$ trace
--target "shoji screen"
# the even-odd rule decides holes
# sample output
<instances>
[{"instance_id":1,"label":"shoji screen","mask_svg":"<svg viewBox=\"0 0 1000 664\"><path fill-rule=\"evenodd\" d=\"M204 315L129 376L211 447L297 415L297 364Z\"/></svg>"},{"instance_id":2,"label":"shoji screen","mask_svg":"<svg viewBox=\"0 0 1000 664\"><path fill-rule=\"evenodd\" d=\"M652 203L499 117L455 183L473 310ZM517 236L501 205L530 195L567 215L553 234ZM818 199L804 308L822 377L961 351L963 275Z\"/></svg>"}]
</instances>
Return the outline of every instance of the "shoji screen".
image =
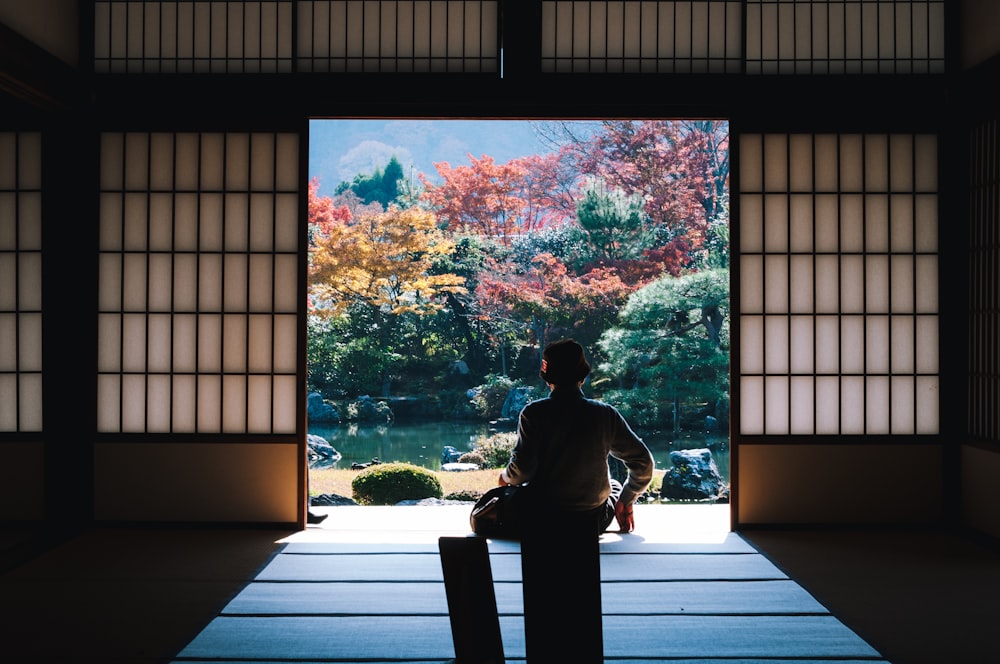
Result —
<instances>
[{"instance_id":1,"label":"shoji screen","mask_svg":"<svg viewBox=\"0 0 1000 664\"><path fill-rule=\"evenodd\" d=\"M206 492L214 482L231 482L242 497L282 486L297 475L296 444L266 445L268 434L296 434L298 418L298 344L299 278L303 258L299 252L299 137L294 134L250 133L106 133L101 140L101 162L98 385L98 432L135 435L138 442L147 434L192 434L166 444L126 443L103 447L97 458L111 469L124 460L156 460L149 473L180 471L189 490L195 476L204 475ZM295 503L284 502L285 512L267 514L268 519L294 518ZM249 434L264 434L263 443L235 445ZM111 473L98 487L128 480ZM220 440L220 435L230 436L214 449L199 439ZM245 473L255 477L240 489L237 477ZM122 511L109 495L107 510ZM221 497L200 496L209 507ZM253 519L253 508L240 512L243 518ZM193 462L186 468L177 455ZM224 509L217 517L235 516Z\"/></svg>"},{"instance_id":2,"label":"shoji screen","mask_svg":"<svg viewBox=\"0 0 1000 664\"><path fill-rule=\"evenodd\" d=\"M743 42L741 1L728 0L664 1L546 0L542 2L542 72L674 73L738 73L741 67Z\"/></svg>"},{"instance_id":3,"label":"shoji screen","mask_svg":"<svg viewBox=\"0 0 1000 664\"><path fill-rule=\"evenodd\" d=\"M945 0L746 0L746 72L752 74L865 74L943 73L944 69Z\"/></svg>"},{"instance_id":4,"label":"shoji screen","mask_svg":"<svg viewBox=\"0 0 1000 664\"><path fill-rule=\"evenodd\" d=\"M98 0L95 5L95 71L99 73L270 73L292 71L293 0L252 1L176 1Z\"/></svg>"},{"instance_id":5,"label":"shoji screen","mask_svg":"<svg viewBox=\"0 0 1000 664\"><path fill-rule=\"evenodd\" d=\"M41 442L25 442L16 435L42 431L42 270L41 137L39 133L0 133L0 432L14 434L0 443L0 519L32 519L41 517L43 485L43 448Z\"/></svg>"},{"instance_id":6,"label":"shoji screen","mask_svg":"<svg viewBox=\"0 0 1000 664\"><path fill-rule=\"evenodd\" d=\"M997 347L997 340L1000 336L1000 121L992 120L977 127L972 134L971 147L972 161L971 165L972 183L970 194L969 281L970 338L969 342L969 432L974 439L1000 445L1000 358Z\"/></svg>"},{"instance_id":7,"label":"shoji screen","mask_svg":"<svg viewBox=\"0 0 1000 664\"><path fill-rule=\"evenodd\" d=\"M1000 336L1000 119L994 118L976 125L970 136L970 167L971 181L969 191L970 227L968 267L969 275L968 411L967 415L969 439L962 452L963 509L966 520L975 527L1000 538L1000 517L995 512L994 488L1000 475L1000 354L997 347Z\"/></svg>"},{"instance_id":8,"label":"shoji screen","mask_svg":"<svg viewBox=\"0 0 1000 664\"><path fill-rule=\"evenodd\" d=\"M802 461L811 467L793 474L755 468L753 486L740 489L750 499L747 509L760 508L765 493L780 494L782 484L806 483L796 508L791 500L785 511L801 509L807 495L819 491L817 498L828 500L823 484L861 483L867 491L895 493L916 489L936 494L941 478L932 472L934 447L918 444L919 436L939 433L937 144L934 135L885 134L767 134L741 136L737 283L732 294L739 308L738 432L744 444L740 452L740 476L765 459L769 444L788 439L801 450L782 449L783 463ZM906 461L908 478L887 492L877 474ZM870 493L860 506L859 520L878 514L887 507ZM850 503L852 492L841 488L834 493ZM928 500L911 497L912 504L927 510ZM887 497L889 504L901 503L899 495ZM871 487L862 479L871 472Z\"/></svg>"},{"instance_id":9,"label":"shoji screen","mask_svg":"<svg viewBox=\"0 0 1000 664\"><path fill-rule=\"evenodd\" d=\"M298 3L298 66L300 71L315 72L446 72L499 73L500 67L499 0L314 0Z\"/></svg>"},{"instance_id":10,"label":"shoji screen","mask_svg":"<svg viewBox=\"0 0 1000 664\"><path fill-rule=\"evenodd\" d=\"M232 0L178 1L100 0L95 3L95 71L99 73L253 73L324 72L450 72L499 73L500 67L499 0Z\"/></svg>"},{"instance_id":11,"label":"shoji screen","mask_svg":"<svg viewBox=\"0 0 1000 664\"><path fill-rule=\"evenodd\" d=\"M784 74L940 73L944 71L944 0L703 0L675 1L629 0L543 0L542 71L555 72L721 73Z\"/></svg>"}]
</instances>

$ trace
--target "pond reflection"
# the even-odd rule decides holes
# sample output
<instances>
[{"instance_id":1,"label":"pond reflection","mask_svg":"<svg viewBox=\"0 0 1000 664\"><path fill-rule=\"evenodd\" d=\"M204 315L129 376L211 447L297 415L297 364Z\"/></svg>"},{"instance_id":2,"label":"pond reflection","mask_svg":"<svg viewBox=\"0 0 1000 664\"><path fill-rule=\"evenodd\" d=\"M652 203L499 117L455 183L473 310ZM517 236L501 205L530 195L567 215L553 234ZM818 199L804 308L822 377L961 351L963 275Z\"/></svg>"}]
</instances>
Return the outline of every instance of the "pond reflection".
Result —
<instances>
[{"instance_id":1,"label":"pond reflection","mask_svg":"<svg viewBox=\"0 0 1000 664\"><path fill-rule=\"evenodd\" d=\"M349 469L355 463L367 463L376 458L383 462L402 461L433 470L440 470L444 448L449 445L462 452L472 450L479 438L489 435L491 429L487 423L438 421L434 422L411 422L375 425L344 424L332 427L311 425L308 433L324 437L342 457L334 461L321 459L311 464L310 468L328 468ZM652 452L658 469L666 469L672 467L668 454L673 450L709 447L712 451L714 460L724 481L729 482L729 442L724 436L700 434L685 434L674 443L668 433L638 431Z\"/></svg>"}]
</instances>

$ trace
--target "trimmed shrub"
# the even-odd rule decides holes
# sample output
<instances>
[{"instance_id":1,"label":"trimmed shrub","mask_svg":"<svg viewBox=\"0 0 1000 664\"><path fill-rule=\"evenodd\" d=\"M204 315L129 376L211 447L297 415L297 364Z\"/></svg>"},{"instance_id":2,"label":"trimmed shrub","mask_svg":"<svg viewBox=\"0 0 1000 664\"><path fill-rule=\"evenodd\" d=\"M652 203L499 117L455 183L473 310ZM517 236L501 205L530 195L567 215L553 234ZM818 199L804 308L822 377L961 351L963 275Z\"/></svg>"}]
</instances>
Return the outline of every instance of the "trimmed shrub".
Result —
<instances>
[{"instance_id":1,"label":"trimmed shrub","mask_svg":"<svg viewBox=\"0 0 1000 664\"><path fill-rule=\"evenodd\" d=\"M477 465L480 469L484 469L488 468L485 458L480 452L474 450L463 454L458 459L458 463L468 463Z\"/></svg>"},{"instance_id":2,"label":"trimmed shrub","mask_svg":"<svg viewBox=\"0 0 1000 664\"><path fill-rule=\"evenodd\" d=\"M491 420L499 418L508 394L515 385L515 381L505 376L497 375L489 375L485 383L478 388L472 401L476 411L483 420Z\"/></svg>"},{"instance_id":3,"label":"trimmed shrub","mask_svg":"<svg viewBox=\"0 0 1000 664\"><path fill-rule=\"evenodd\" d=\"M420 500L426 498L442 498L443 488L435 473L429 470L409 463L394 462L373 465L362 471L352 480L352 491L354 500L361 505L393 505L404 500Z\"/></svg>"},{"instance_id":4,"label":"trimmed shrub","mask_svg":"<svg viewBox=\"0 0 1000 664\"><path fill-rule=\"evenodd\" d=\"M517 441L517 434L513 432L499 432L478 439L473 452L477 452L484 458L485 462L480 468L503 468L508 462Z\"/></svg>"},{"instance_id":5,"label":"trimmed shrub","mask_svg":"<svg viewBox=\"0 0 1000 664\"><path fill-rule=\"evenodd\" d=\"M447 500L469 502L475 502L482 496L482 492L467 490L462 490L460 491L451 493L443 497Z\"/></svg>"}]
</instances>

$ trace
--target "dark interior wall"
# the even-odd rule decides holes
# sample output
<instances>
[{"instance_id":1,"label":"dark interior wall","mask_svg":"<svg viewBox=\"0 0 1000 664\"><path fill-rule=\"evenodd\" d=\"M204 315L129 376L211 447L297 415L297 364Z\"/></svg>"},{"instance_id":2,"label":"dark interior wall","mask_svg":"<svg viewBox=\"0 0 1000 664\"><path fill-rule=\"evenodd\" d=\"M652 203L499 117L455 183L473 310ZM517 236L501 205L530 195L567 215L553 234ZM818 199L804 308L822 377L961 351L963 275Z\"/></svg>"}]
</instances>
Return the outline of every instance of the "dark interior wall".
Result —
<instances>
[{"instance_id":1,"label":"dark interior wall","mask_svg":"<svg viewBox=\"0 0 1000 664\"><path fill-rule=\"evenodd\" d=\"M318 85L297 76L198 81L191 78L130 77L127 83L76 76L79 16L90 10L90 2L53 0L35 3L0 4L0 24L35 46L2 56L3 71L15 74L0 79L6 100L27 126L45 123L54 139L53 158L63 164L48 176L56 183L96 167L95 132L102 128L152 130L164 127L202 131L254 129L301 131L310 116L597 117L627 113L636 117L730 116L734 132L936 131L944 121L955 121L957 109L976 111L995 120L996 61L1000 48L996 3L986 0L962 0L960 18L961 64L968 70L960 85L953 78L939 77L927 81L887 80L877 77L807 77L793 82L786 77L700 76L667 77L652 85L645 78L626 75L589 77L583 85L579 76L539 76L530 68L537 55L525 52L509 61L505 77L391 75L377 81L354 75L340 75L332 85ZM978 491L1000 479L996 441L980 441L968 449L968 434L961 419L948 418L948 429L937 446L918 451L921 471L941 484L917 497L930 503L906 501L907 493L898 495L906 515L878 513L877 522L910 521L914 508L936 518L956 518L955 508L948 505L962 495L964 519L983 531L999 533L1000 511ZM49 476L88 496L93 458L93 442L53 420L45 439L58 460L49 462ZM97 341L85 333L52 351L53 362L67 375L45 394L47 403L59 403L67 390L87 393L93 373L92 358L82 358L75 348L93 348ZM961 298L954 298L942 320L942 335L953 342L944 410L960 409L965 382L963 345L966 328L953 322L966 316ZM93 228L80 224L59 239L47 240L58 261L82 261L76 274L94 276L96 268L74 249L93 243ZM64 343L66 330L93 316L93 302L84 296L57 317L53 343ZM77 180L73 195L60 199L58 217L74 217L80 209L75 200L94 206L87 180ZM743 468L765 486L776 446L761 446ZM782 462L801 468L818 468L831 450L817 447L814 454L778 454ZM947 151L941 166L955 178L965 173L965 150ZM942 265L964 266L967 249L953 242L941 255ZM507 17L512 32L535 24L531 8L515 4L524 15ZM95 402L88 396L72 404L86 419ZM949 184L952 200L961 199L968 185L962 181ZM758 496L745 506L763 507L766 522L771 496ZM261 105L262 91L282 105ZM60 288L55 278L47 277L46 288ZM838 459L849 469L851 452ZM520 43L535 43L529 30ZM88 507L82 507L79 519L88 519Z\"/></svg>"}]
</instances>

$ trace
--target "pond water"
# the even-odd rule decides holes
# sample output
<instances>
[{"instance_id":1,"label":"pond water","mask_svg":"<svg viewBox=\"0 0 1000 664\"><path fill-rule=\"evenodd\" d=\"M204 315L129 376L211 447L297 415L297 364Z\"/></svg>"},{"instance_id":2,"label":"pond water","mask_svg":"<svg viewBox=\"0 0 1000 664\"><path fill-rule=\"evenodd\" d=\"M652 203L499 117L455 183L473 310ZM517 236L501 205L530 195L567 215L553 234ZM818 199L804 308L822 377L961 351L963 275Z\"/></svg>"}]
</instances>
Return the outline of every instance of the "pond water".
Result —
<instances>
[{"instance_id":1,"label":"pond water","mask_svg":"<svg viewBox=\"0 0 1000 664\"><path fill-rule=\"evenodd\" d=\"M442 453L446 445L461 451L471 450L479 438L489 434L489 427L486 423L437 421L396 423L389 425L371 425L343 424L332 427L310 425L309 433L323 437L343 456L334 464L323 464L319 467L350 468L352 463L366 463L377 457L381 462L402 461L433 470L440 470ZM703 434L690 434L675 442L668 433L637 431L652 452L658 469L671 468L669 454L671 450L698 448L713 446L713 456L723 479L729 482L729 442L718 436L709 437Z\"/></svg>"}]
</instances>

